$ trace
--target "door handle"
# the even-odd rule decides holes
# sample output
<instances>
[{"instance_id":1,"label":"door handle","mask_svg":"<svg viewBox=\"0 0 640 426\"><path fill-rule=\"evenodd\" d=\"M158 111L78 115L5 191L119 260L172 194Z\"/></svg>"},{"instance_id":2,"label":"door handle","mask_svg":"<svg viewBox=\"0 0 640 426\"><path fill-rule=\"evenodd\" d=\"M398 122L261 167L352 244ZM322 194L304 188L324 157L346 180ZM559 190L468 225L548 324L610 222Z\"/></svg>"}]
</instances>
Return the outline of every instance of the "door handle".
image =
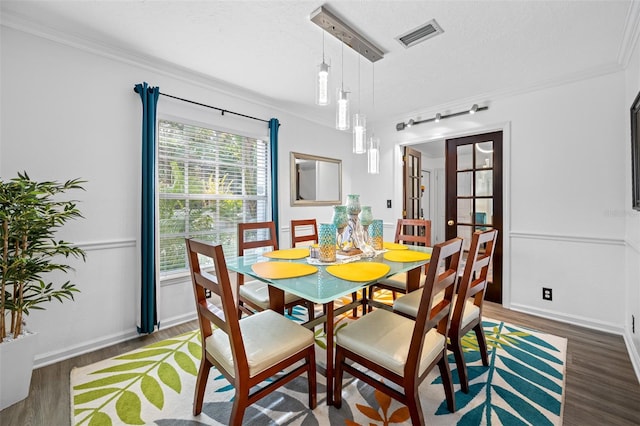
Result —
<instances>
[{"instance_id":1,"label":"door handle","mask_svg":"<svg viewBox=\"0 0 640 426\"><path fill-rule=\"evenodd\" d=\"M453 226L455 222L452 220L448 220L447 225L449 226Z\"/></svg>"}]
</instances>

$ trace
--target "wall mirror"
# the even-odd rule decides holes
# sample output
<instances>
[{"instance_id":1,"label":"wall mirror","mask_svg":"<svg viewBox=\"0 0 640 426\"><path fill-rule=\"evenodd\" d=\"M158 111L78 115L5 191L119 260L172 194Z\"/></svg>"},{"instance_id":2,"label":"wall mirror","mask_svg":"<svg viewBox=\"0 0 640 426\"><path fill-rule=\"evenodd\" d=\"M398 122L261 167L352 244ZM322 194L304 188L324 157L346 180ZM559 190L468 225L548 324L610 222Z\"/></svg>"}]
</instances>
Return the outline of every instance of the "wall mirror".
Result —
<instances>
[{"instance_id":1,"label":"wall mirror","mask_svg":"<svg viewBox=\"0 0 640 426\"><path fill-rule=\"evenodd\" d=\"M300 153L290 152L290 158L291 206L327 205L338 205L342 204L342 160Z\"/></svg>"}]
</instances>

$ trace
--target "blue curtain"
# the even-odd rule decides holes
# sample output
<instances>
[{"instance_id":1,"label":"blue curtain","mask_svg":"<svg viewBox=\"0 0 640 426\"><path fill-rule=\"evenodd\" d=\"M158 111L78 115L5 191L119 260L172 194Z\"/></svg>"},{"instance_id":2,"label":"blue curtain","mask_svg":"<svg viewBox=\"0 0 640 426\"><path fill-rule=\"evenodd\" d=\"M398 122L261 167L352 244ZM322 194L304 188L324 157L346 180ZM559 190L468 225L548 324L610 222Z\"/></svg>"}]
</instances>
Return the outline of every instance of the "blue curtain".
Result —
<instances>
[{"instance_id":1,"label":"blue curtain","mask_svg":"<svg viewBox=\"0 0 640 426\"><path fill-rule=\"evenodd\" d=\"M279 230L279 224L278 217L279 219L278 204L278 171L277 162L278 154L277 150L278 142L279 120L275 118L271 118L269 122L270 136L271 160L271 167L272 189L272 219L274 222L276 230ZM276 231L277 234L280 231Z\"/></svg>"},{"instance_id":2,"label":"blue curtain","mask_svg":"<svg viewBox=\"0 0 640 426\"><path fill-rule=\"evenodd\" d=\"M135 86L134 91L140 95L143 107L142 126L142 173L141 204L141 272L140 309L138 321L138 333L152 333L158 324L157 301L157 283L158 285L156 262L156 204L155 200L156 168L156 141L155 137L156 125L156 111L158 99L160 94L159 87L151 87L145 82Z\"/></svg>"}]
</instances>

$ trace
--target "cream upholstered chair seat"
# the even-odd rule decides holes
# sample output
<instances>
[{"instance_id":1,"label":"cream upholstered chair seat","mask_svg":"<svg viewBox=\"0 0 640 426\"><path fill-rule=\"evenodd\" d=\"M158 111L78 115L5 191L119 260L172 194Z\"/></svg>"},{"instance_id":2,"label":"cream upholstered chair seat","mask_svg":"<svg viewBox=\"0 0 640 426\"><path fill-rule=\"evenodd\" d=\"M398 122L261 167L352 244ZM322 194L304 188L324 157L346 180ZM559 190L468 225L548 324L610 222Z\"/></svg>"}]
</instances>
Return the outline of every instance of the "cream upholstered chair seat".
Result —
<instances>
[{"instance_id":1,"label":"cream upholstered chair seat","mask_svg":"<svg viewBox=\"0 0 640 426\"><path fill-rule=\"evenodd\" d=\"M269 299L268 284L264 282L256 280L246 282L239 287L239 293L243 298L251 300L255 304L259 306L264 310L269 309ZM284 294L285 299L284 301L285 305L293 304L301 299L300 297L290 293L286 292Z\"/></svg>"},{"instance_id":2,"label":"cream upholstered chair seat","mask_svg":"<svg viewBox=\"0 0 640 426\"><path fill-rule=\"evenodd\" d=\"M385 286L390 287L396 288L403 293L406 293L407 285L407 276L406 272L402 272L392 276L388 278L379 280L377 284L381 284ZM422 267L420 278L421 286L424 282L426 275Z\"/></svg>"},{"instance_id":3,"label":"cream upholstered chair seat","mask_svg":"<svg viewBox=\"0 0 640 426\"><path fill-rule=\"evenodd\" d=\"M423 290L420 289L398 298L394 301L393 310L400 313L407 315L414 318L417 316L419 304ZM473 303L473 299L468 299L465 303L464 311L461 323L461 327L464 327L480 316L480 308ZM444 296L442 292L435 295L433 299L433 306L442 301ZM452 301L452 305L455 306L457 299L457 295L454 295Z\"/></svg>"},{"instance_id":4,"label":"cream upholstered chair seat","mask_svg":"<svg viewBox=\"0 0 640 426\"><path fill-rule=\"evenodd\" d=\"M412 335L414 331L415 321L409 319L385 310L378 309L351 323L337 334L336 340L339 345L402 376L404 371ZM426 333L419 368L420 376L442 351L445 339L436 329L431 329Z\"/></svg>"},{"instance_id":5,"label":"cream upholstered chair seat","mask_svg":"<svg viewBox=\"0 0 640 426\"><path fill-rule=\"evenodd\" d=\"M270 367L309 346L314 344L314 335L312 331L302 327L281 315L271 310L266 310L244 318L240 320L240 327L243 339L249 368L249 377L253 377ZM228 335L220 329L216 329L205 341L206 350L223 365L228 372L234 375L233 357Z\"/></svg>"}]
</instances>

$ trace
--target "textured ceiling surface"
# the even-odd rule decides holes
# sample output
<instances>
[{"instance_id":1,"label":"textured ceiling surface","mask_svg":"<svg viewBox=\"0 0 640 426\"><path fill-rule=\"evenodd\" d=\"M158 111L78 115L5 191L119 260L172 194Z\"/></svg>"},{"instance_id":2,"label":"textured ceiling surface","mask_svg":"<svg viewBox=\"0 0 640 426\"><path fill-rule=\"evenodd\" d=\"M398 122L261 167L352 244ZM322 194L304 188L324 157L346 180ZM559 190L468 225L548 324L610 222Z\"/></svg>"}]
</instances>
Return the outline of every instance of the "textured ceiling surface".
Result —
<instances>
[{"instance_id":1,"label":"textured ceiling surface","mask_svg":"<svg viewBox=\"0 0 640 426\"><path fill-rule=\"evenodd\" d=\"M352 110L360 109L374 120L383 117L403 118L440 106L481 103L493 95L624 68L625 36L636 23L630 17L632 0L574 1L454 1L157 1L3 1L1 5L3 24L16 19L113 49L168 62L225 83L257 93L279 108L328 124L334 121L333 109L314 105L314 75L322 57L323 31L308 18L322 4L383 50L386 56L373 65L350 48L345 48L343 67L340 41L327 34L324 50L330 59L332 93L340 83L342 73L345 88L351 90ZM434 18L445 33L407 49L394 38Z\"/></svg>"}]
</instances>

